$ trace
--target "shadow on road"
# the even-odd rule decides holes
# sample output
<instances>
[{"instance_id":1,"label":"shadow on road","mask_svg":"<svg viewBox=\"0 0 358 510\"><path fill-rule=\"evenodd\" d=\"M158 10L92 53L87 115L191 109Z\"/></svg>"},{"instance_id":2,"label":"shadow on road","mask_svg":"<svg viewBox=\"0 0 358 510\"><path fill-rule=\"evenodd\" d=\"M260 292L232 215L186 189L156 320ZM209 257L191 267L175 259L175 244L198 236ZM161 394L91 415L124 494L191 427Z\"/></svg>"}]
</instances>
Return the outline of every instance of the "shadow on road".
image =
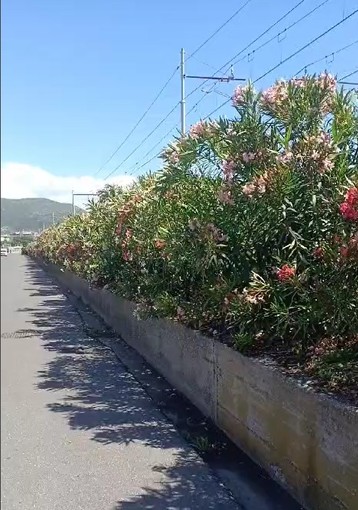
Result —
<instances>
[{"instance_id":1,"label":"shadow on road","mask_svg":"<svg viewBox=\"0 0 358 510\"><path fill-rule=\"evenodd\" d=\"M163 482L158 485L158 490L142 487L143 493L128 501L119 502L115 509L122 510L138 508L149 509L171 509L203 508L208 509L237 508L235 503L228 501L225 491L218 491L214 498L213 493L203 481L203 467L200 459L188 448L184 447L172 427L153 406L152 402L142 388L118 361L112 352L98 341L87 336L80 316L74 307L48 275L30 260L26 272L26 288L32 297L37 297L36 305L18 310L31 314L30 327L37 330L45 348L56 355L39 374L38 389L54 392L60 390L64 396L56 394L56 401L48 406L51 412L64 414L71 428L90 431L92 440L105 444L115 443L122 444L137 442L149 447L163 449L174 449L178 452L175 465L170 467L157 465L153 470L163 473ZM212 490L218 482L213 479ZM120 484L120 472L117 478ZM38 303L39 297L41 301L40 307Z\"/></svg>"}]
</instances>

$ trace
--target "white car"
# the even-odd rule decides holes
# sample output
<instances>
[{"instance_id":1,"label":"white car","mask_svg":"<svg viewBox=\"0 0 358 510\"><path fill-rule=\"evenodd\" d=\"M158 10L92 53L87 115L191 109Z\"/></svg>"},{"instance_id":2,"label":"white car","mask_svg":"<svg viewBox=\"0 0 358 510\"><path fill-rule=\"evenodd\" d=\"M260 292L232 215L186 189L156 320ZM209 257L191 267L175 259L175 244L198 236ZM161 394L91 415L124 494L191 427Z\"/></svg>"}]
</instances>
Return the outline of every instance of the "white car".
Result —
<instances>
[{"instance_id":1,"label":"white car","mask_svg":"<svg viewBox=\"0 0 358 510\"><path fill-rule=\"evenodd\" d=\"M6 256L8 255L8 251L7 248L1 248L1 256Z\"/></svg>"}]
</instances>

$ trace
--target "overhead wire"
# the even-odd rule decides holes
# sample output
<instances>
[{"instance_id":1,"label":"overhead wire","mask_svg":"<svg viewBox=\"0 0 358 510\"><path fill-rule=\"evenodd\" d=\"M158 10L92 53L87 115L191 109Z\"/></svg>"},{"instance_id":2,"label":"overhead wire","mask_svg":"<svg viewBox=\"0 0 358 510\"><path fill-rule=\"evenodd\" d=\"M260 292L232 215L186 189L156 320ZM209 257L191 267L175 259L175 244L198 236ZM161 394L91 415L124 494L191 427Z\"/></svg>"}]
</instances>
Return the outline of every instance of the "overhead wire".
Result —
<instances>
[{"instance_id":1,"label":"overhead wire","mask_svg":"<svg viewBox=\"0 0 358 510\"><path fill-rule=\"evenodd\" d=\"M277 33L269 39L253 50L239 59L234 61L231 65L234 65L248 58L253 54L256 53L276 39L280 40L279 39L283 34L287 34L287 32L303 21L314 13L326 4L332 0L323 0L323 1L301 17L284 29Z\"/></svg>"},{"instance_id":2,"label":"overhead wire","mask_svg":"<svg viewBox=\"0 0 358 510\"><path fill-rule=\"evenodd\" d=\"M281 61L254 81L254 83L260 80L274 70L298 54L324 36L354 15L358 10L358 9L348 15L324 32L315 38L285 59ZM286 13L242 50L238 53L229 61L220 68L216 72L220 71L234 59L241 54L251 45L262 37L281 21L302 4L306 0L302 0ZM253 51L257 51L266 45L280 35L287 32L289 30L312 14L329 1L330 0L324 0L320 4L290 25ZM205 118L206 119L215 113L231 100L230 98L220 105ZM188 97L210 80L205 80L197 87L186 96ZM187 116L193 111L204 98L204 95L191 109L187 114ZM172 128L155 146L150 149L149 154L159 143L175 128ZM336 51L336 54L355 44L355 42ZM157 157L159 155L155 155L152 159L144 163L140 168L141 168ZM215 82L211 90L215 87L217 82Z\"/></svg>"},{"instance_id":3,"label":"overhead wire","mask_svg":"<svg viewBox=\"0 0 358 510\"><path fill-rule=\"evenodd\" d=\"M286 18L293 12L303 4L307 0L299 0L297 3L272 24L249 43L241 50L237 53L227 62L216 71L216 73L221 71L233 60L244 52L263 37L271 30ZM196 50L187 57L186 61L193 57L195 58L196 53L209 41L246 6L250 2L247 2L242 6L216 31L199 46ZM330 0L324 0L324 1L287 28L286 31L288 30L314 12L324 4ZM186 100L206 83L210 80L204 80L186 96ZM196 109L199 103L203 100L205 96L202 96L186 114L186 118ZM167 136L166 134L155 146L150 149L149 153ZM215 87L218 82L216 80L210 90L210 91ZM141 168L151 161L151 160L137 168ZM173 128L168 134L175 129ZM119 168L117 167L114 171L115 171ZM273 37L276 38L277 34ZM268 42L264 43L268 45Z\"/></svg>"},{"instance_id":4,"label":"overhead wire","mask_svg":"<svg viewBox=\"0 0 358 510\"><path fill-rule=\"evenodd\" d=\"M195 55L212 39L229 23L250 3L254 0L246 0L246 2L238 9L217 29L198 47L186 58L186 62L187 61Z\"/></svg>"},{"instance_id":5,"label":"overhead wire","mask_svg":"<svg viewBox=\"0 0 358 510\"><path fill-rule=\"evenodd\" d=\"M341 20L310 41L274 66L268 70L252 82L256 83L276 69L282 65L290 60L313 44L336 28L356 14L357 14L358 10L358 9L352 12ZM231 99L224 102L207 115L204 119L205 120L215 113L228 103L229 103Z\"/></svg>"},{"instance_id":6,"label":"overhead wire","mask_svg":"<svg viewBox=\"0 0 358 510\"><path fill-rule=\"evenodd\" d=\"M127 141L152 108L161 96L162 94L174 77L179 69L179 66L177 66L153 100L149 106L138 120L131 130L120 144L114 151L111 155L101 166L95 173L94 176L98 175L102 170L113 158L119 151Z\"/></svg>"},{"instance_id":7,"label":"overhead wire","mask_svg":"<svg viewBox=\"0 0 358 510\"><path fill-rule=\"evenodd\" d=\"M138 150L147 140L167 119L176 109L179 106L180 102L177 102L176 104L165 117L161 119L161 120L152 130L140 143L140 144L135 147L130 154L115 167L105 178L106 181L114 172L115 172Z\"/></svg>"},{"instance_id":8,"label":"overhead wire","mask_svg":"<svg viewBox=\"0 0 358 510\"><path fill-rule=\"evenodd\" d=\"M348 74L347 74L339 79L340 83L341 82L346 79L355 74L358 73L358 68L356 69Z\"/></svg>"},{"instance_id":9,"label":"overhead wire","mask_svg":"<svg viewBox=\"0 0 358 510\"><path fill-rule=\"evenodd\" d=\"M309 42L281 61L273 67L264 73L258 78L254 82L260 81L263 78L282 65L290 60L313 44L326 35L356 14L357 14L358 10L357 8L356 10L352 12L341 20L329 28Z\"/></svg>"},{"instance_id":10,"label":"overhead wire","mask_svg":"<svg viewBox=\"0 0 358 510\"><path fill-rule=\"evenodd\" d=\"M232 61L243 53L251 46L263 37L271 30L287 17L305 2L307 0L300 0L296 4L277 20L261 33L255 38L223 65L218 69L217 68L216 73L221 71L230 65ZM205 84L210 80L204 80L193 90L187 95L187 99Z\"/></svg>"},{"instance_id":11,"label":"overhead wire","mask_svg":"<svg viewBox=\"0 0 358 510\"><path fill-rule=\"evenodd\" d=\"M306 71L310 67L316 64L328 59L329 57L333 57L334 58L335 56L349 48L358 43L358 39L353 42L326 55L325 56L318 59L307 64L298 70L295 74L295 75L299 75L301 72Z\"/></svg>"},{"instance_id":12,"label":"overhead wire","mask_svg":"<svg viewBox=\"0 0 358 510\"><path fill-rule=\"evenodd\" d=\"M143 156L143 160L144 159L158 146L170 135L177 127L177 124L171 128L152 148ZM159 153L155 155L155 156L138 167L139 162L136 163L130 170L130 171L129 175L133 175L133 172L138 170L142 168L147 164L160 155L160 151Z\"/></svg>"},{"instance_id":13,"label":"overhead wire","mask_svg":"<svg viewBox=\"0 0 358 510\"><path fill-rule=\"evenodd\" d=\"M101 167L96 171L94 175L96 175L102 171L104 167L108 164L119 151L123 146L139 125L143 120L162 94L173 78L178 70L180 66L177 66L172 74L157 95L148 108L140 118L132 129L121 143ZM253 0L246 0L242 6L238 9L221 25L186 58L186 61L193 57L195 55L212 39ZM106 178L114 173L133 153L132 153L119 165L118 165L114 171L110 172ZM161 123L150 133L150 137L161 124ZM142 143L144 143L149 136L144 139ZM169 116L173 110L167 115ZM136 148L134 152L138 149Z\"/></svg>"},{"instance_id":14,"label":"overhead wire","mask_svg":"<svg viewBox=\"0 0 358 510\"><path fill-rule=\"evenodd\" d=\"M233 65L239 61L237 61L232 63L233 60L244 53L247 49L258 41L299 7L307 0L301 0L296 4L283 15L260 34L229 60L225 64L215 71L215 74L221 71L230 64L229 68ZM186 116L189 116L205 98L205 96L202 96L187 113ZM194 89L186 97L187 99L210 80L204 80ZM325 3L331 0L324 0L324 2L311 11L302 18L297 20L296 24L306 17L311 14ZM219 81L218 79L213 85L210 89L209 92L214 88ZM263 45L256 49L256 51L268 43L267 41ZM269 42L277 37L277 33ZM286 29L287 30L293 27L295 24Z\"/></svg>"}]
</instances>

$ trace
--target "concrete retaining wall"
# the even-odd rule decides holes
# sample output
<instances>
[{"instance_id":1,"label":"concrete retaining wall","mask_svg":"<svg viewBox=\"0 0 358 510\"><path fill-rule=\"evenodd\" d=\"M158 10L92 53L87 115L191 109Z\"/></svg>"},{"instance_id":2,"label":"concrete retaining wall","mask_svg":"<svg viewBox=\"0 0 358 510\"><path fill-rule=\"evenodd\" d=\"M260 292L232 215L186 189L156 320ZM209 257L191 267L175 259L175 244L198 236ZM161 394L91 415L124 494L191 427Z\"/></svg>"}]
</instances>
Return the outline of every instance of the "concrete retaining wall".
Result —
<instances>
[{"instance_id":1,"label":"concrete retaining wall","mask_svg":"<svg viewBox=\"0 0 358 510\"><path fill-rule=\"evenodd\" d=\"M307 391L296 382L282 375L278 370L264 362L245 357L213 339L166 320L154 320L138 321L133 315L134 305L102 289L91 289L87 282L70 273L48 264L48 269L58 278L60 282L92 308L175 387L193 402L205 415L210 417L232 440L290 492L302 505L311 510L358 510L358 409L341 404L332 398Z\"/></svg>"}]
</instances>

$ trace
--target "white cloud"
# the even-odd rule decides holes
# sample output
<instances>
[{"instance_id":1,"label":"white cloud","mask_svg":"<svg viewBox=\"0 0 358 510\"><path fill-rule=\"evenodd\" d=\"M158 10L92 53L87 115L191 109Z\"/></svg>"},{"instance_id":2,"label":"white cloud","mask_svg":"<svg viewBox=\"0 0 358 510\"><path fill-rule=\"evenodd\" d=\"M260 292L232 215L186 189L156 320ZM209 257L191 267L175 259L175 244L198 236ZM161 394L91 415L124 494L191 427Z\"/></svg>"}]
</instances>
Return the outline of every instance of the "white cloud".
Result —
<instances>
[{"instance_id":1,"label":"white cloud","mask_svg":"<svg viewBox=\"0 0 358 510\"><path fill-rule=\"evenodd\" d=\"M52 174L48 171L32 165L13 162L6 162L1 167L1 197L6 198L46 198L62 202L70 203L72 199L72 189L76 193L95 193L107 184L114 184L126 186L134 181L134 177L125 175L115 176L105 181L102 179L89 176L60 176ZM86 201L86 197L76 197L76 204L80 206Z\"/></svg>"}]
</instances>

